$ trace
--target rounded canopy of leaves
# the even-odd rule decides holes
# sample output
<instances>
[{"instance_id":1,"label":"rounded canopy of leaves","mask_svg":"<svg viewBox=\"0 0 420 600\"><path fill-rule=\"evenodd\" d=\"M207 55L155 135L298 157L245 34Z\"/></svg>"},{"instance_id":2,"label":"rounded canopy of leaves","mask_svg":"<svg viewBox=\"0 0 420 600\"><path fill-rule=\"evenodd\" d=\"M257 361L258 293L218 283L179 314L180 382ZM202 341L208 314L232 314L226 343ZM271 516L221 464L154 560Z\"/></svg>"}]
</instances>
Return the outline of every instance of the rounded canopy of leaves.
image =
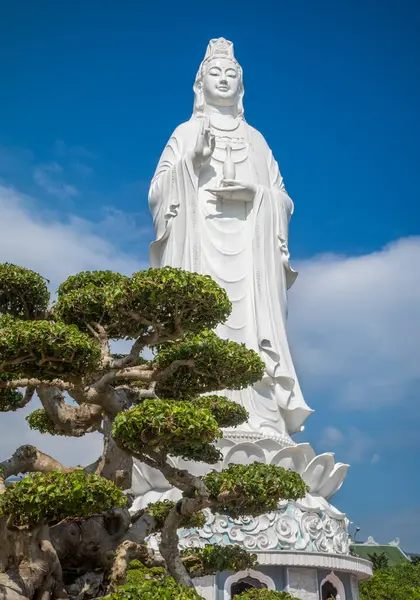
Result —
<instances>
[{"instance_id":1,"label":"rounded canopy of leaves","mask_svg":"<svg viewBox=\"0 0 420 600\"><path fill-rule=\"evenodd\" d=\"M130 278L111 271L85 271L69 277L66 281L61 284L58 289L58 298L54 308L54 313L57 319L69 324L75 324L83 331L89 331L88 325L94 323L105 327L109 336L124 337L125 333L119 331L120 323L115 314L114 305L114 299L119 294L124 294L125 284Z\"/></svg>"},{"instance_id":2,"label":"rounded canopy of leaves","mask_svg":"<svg viewBox=\"0 0 420 600\"><path fill-rule=\"evenodd\" d=\"M147 579L141 580L135 585L127 585L119 588L116 592L106 596L106 600L145 600L147 597L147 600L202 600L202 597L192 588L187 587L181 584L177 584L172 577L163 577L159 579Z\"/></svg>"},{"instance_id":3,"label":"rounded canopy of leaves","mask_svg":"<svg viewBox=\"0 0 420 600\"><path fill-rule=\"evenodd\" d=\"M14 318L8 315L3 315L0 319L0 367L12 374L19 373L25 377L32 377L40 379L49 379L67 374L80 375L94 371L98 366L100 358L100 348L95 342L75 326L59 322L45 321L26 321Z\"/></svg>"},{"instance_id":4,"label":"rounded canopy of leaves","mask_svg":"<svg viewBox=\"0 0 420 600\"><path fill-rule=\"evenodd\" d=\"M307 486L299 475L282 467L255 462L253 464L247 465L232 464L220 472L212 472L205 476L203 480L209 491L211 499L217 503L212 510L229 515L234 519L244 515L257 516L267 512L276 511L279 500L296 500L305 496L309 488Z\"/></svg>"},{"instance_id":5,"label":"rounded canopy of leaves","mask_svg":"<svg viewBox=\"0 0 420 600\"><path fill-rule=\"evenodd\" d=\"M218 425L210 411L204 408L196 408L189 403L155 399L148 399L140 404L118 415L115 420L113 430L113 437L121 448L138 454L147 453L147 449L179 456L179 445L184 446L188 444L200 444L213 441L221 435Z\"/></svg>"},{"instance_id":6,"label":"rounded canopy of leaves","mask_svg":"<svg viewBox=\"0 0 420 600\"><path fill-rule=\"evenodd\" d=\"M184 444L177 444L175 452L171 452L172 455L181 457L185 460L189 460L197 462L202 462L211 465L215 464L223 460L223 453L215 446L213 444L200 442L189 442Z\"/></svg>"},{"instance_id":7,"label":"rounded canopy of leaves","mask_svg":"<svg viewBox=\"0 0 420 600\"><path fill-rule=\"evenodd\" d=\"M235 596L235 600L300 600L295 597L291 596L288 592L280 591L274 591L266 589L252 589Z\"/></svg>"},{"instance_id":8,"label":"rounded canopy of leaves","mask_svg":"<svg viewBox=\"0 0 420 600\"><path fill-rule=\"evenodd\" d=\"M199 396L191 400L194 406L202 408L208 408L216 420L219 426L223 428L234 427L247 421L249 416L249 415L245 408L233 401L223 396L213 395L207 395L205 396Z\"/></svg>"},{"instance_id":9,"label":"rounded canopy of leaves","mask_svg":"<svg viewBox=\"0 0 420 600\"><path fill-rule=\"evenodd\" d=\"M170 335L176 332L187 331L197 332L207 328L212 328L226 320L231 310L231 305L226 293L210 277L169 267L150 269L136 273L131 278L109 271L83 272L70 277L59 287L57 302L54 309L57 317L67 323L75 324L84 331L89 330L88 324L96 323L103 326L111 338L137 338L153 329L158 330L160 336Z\"/></svg>"},{"instance_id":10,"label":"rounded canopy of leaves","mask_svg":"<svg viewBox=\"0 0 420 600\"><path fill-rule=\"evenodd\" d=\"M6 314L23 319L36 319L42 317L47 309L50 297L47 287L47 280L31 270L8 263L0 264L0 314Z\"/></svg>"},{"instance_id":11,"label":"rounded canopy of leaves","mask_svg":"<svg viewBox=\"0 0 420 600\"><path fill-rule=\"evenodd\" d=\"M190 548L182 551L181 556L188 572L195 577L200 577L224 571L239 571L251 569L257 565L257 555L249 552L239 546L228 546L208 545L203 548Z\"/></svg>"},{"instance_id":12,"label":"rounded canopy of leaves","mask_svg":"<svg viewBox=\"0 0 420 600\"><path fill-rule=\"evenodd\" d=\"M11 516L14 524L33 526L43 519L49 523L57 522L69 517L85 517L114 508L122 508L126 506L126 498L121 490L112 482L102 477L92 474L88 474L82 470L76 470L69 473L53 472L44 474L40 473L30 474L20 481L13 484L0 496L0 515Z\"/></svg>"},{"instance_id":13,"label":"rounded canopy of leaves","mask_svg":"<svg viewBox=\"0 0 420 600\"><path fill-rule=\"evenodd\" d=\"M147 326L157 326L162 334L170 334L182 329L183 331L198 332L204 329L212 329L218 324L225 321L231 312L231 304L225 290L216 284L210 276L194 273L171 267L164 267L145 270L134 274L125 287L125 291L115 299L115 306L120 314L137 316L131 322L125 321L129 328L141 319Z\"/></svg>"},{"instance_id":14,"label":"rounded canopy of leaves","mask_svg":"<svg viewBox=\"0 0 420 600\"><path fill-rule=\"evenodd\" d=\"M187 335L181 341L171 344L162 345L153 363L161 372L176 360L194 360L194 366L180 366L168 377L158 383L156 389L159 396L181 398L224 389L241 389L254 383L263 377L265 365L257 353L236 342L220 339L213 331L206 331L196 335Z\"/></svg>"},{"instance_id":15,"label":"rounded canopy of leaves","mask_svg":"<svg viewBox=\"0 0 420 600\"><path fill-rule=\"evenodd\" d=\"M159 530L163 528L166 519L170 512L175 506L175 502L168 500L163 500L147 505L146 510L156 521L156 525L155 529ZM191 528L200 528L204 526L206 522L206 518L203 512L200 511L184 517L181 523L181 527L188 529Z\"/></svg>"}]
</instances>

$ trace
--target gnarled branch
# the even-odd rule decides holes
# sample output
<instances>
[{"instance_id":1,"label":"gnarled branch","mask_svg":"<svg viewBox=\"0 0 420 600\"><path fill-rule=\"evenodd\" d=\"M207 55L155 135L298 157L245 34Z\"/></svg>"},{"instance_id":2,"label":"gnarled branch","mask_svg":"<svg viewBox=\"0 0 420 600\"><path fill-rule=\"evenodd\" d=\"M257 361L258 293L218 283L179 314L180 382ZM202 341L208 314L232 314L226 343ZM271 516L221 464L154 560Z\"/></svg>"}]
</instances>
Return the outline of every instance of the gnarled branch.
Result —
<instances>
[{"instance_id":1,"label":"gnarled branch","mask_svg":"<svg viewBox=\"0 0 420 600\"><path fill-rule=\"evenodd\" d=\"M183 518L192 514L210 505L209 494L206 487L200 479L193 478L197 480L195 487L197 492L194 497L184 497L178 501L176 505L170 511L166 519L162 530L159 548L168 569L171 574L178 582L190 587L194 587L191 576L188 573L180 555L179 548L179 538L177 532L181 526Z\"/></svg>"},{"instance_id":2,"label":"gnarled branch","mask_svg":"<svg viewBox=\"0 0 420 600\"><path fill-rule=\"evenodd\" d=\"M92 334L97 340L100 346L101 352L101 364L104 369L109 368L112 362L112 357L109 342L109 338L106 329L99 323L87 323L86 325L89 330Z\"/></svg>"},{"instance_id":3,"label":"gnarled branch","mask_svg":"<svg viewBox=\"0 0 420 600\"><path fill-rule=\"evenodd\" d=\"M116 551L113 565L111 570L110 579L109 592L114 591L117 587L125 584L128 565L132 560L138 560L147 566L164 566L164 561L155 558L152 550L145 545L139 544L133 541L126 540L118 547Z\"/></svg>"},{"instance_id":4,"label":"gnarled branch","mask_svg":"<svg viewBox=\"0 0 420 600\"><path fill-rule=\"evenodd\" d=\"M63 393L59 389L41 385L37 389L40 400L47 414L52 421L58 431L68 436L80 437L86 433L100 430L103 416L103 407L93 404L82 404L79 406L71 406L65 401Z\"/></svg>"},{"instance_id":5,"label":"gnarled branch","mask_svg":"<svg viewBox=\"0 0 420 600\"><path fill-rule=\"evenodd\" d=\"M38 472L47 473L53 471L59 471L65 473L73 471L74 468L67 467L50 456L40 451L35 447L30 445L23 445L15 451L12 457L0 463L0 467L3 469L1 474L5 479L12 475L18 475L19 473Z\"/></svg>"},{"instance_id":6,"label":"gnarled branch","mask_svg":"<svg viewBox=\"0 0 420 600\"><path fill-rule=\"evenodd\" d=\"M115 482L117 486L124 490L131 488L133 462L132 457L117 446L111 434L113 423L107 416L104 421L103 431L104 439L104 446L102 455L98 462L95 473Z\"/></svg>"}]
</instances>

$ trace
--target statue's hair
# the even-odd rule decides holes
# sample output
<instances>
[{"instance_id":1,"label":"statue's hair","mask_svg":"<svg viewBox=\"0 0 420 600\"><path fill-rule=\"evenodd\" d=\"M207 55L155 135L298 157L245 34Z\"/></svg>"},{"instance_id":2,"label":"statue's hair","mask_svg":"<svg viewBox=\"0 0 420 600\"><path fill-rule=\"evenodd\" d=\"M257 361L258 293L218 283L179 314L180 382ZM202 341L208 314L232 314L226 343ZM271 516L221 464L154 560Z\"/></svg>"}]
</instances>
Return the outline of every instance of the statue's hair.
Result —
<instances>
[{"instance_id":1,"label":"statue's hair","mask_svg":"<svg viewBox=\"0 0 420 600\"><path fill-rule=\"evenodd\" d=\"M208 64L218 57L214 56L203 61L200 66L196 76L193 88L194 96L193 117L200 118L203 116L204 112L205 101L203 89L203 80L206 67L207 68ZM234 64L237 69L239 78L239 83L237 103L236 102L237 117L244 120L244 114L243 99L244 93L243 78L243 74L241 66L235 59L229 58L229 60Z\"/></svg>"}]
</instances>

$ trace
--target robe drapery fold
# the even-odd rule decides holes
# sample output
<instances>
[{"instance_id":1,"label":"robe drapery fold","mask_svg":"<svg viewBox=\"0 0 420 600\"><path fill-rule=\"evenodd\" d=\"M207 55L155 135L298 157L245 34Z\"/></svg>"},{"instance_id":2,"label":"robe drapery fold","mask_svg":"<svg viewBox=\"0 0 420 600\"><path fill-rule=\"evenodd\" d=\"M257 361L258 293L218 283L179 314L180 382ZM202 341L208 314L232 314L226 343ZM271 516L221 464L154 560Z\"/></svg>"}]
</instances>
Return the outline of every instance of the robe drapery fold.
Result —
<instances>
[{"instance_id":1,"label":"robe drapery fold","mask_svg":"<svg viewBox=\"0 0 420 600\"><path fill-rule=\"evenodd\" d=\"M311 411L303 398L291 356L286 331L287 307L287 290L293 283L297 275L290 267L288 248L288 229L293 204L286 191L276 162L263 136L247 124L243 123L248 153L247 161L240 168L246 171L246 180L257 184L257 192L250 209L238 208L238 222L251 235L240 243L245 244L246 257L251 257L245 282L247 298L240 306L241 311L247 310L247 314L238 316L246 321L244 332L246 345L259 353L266 365L266 372L262 381L245 390L222 392L245 407L251 415L248 424L240 427L272 435L291 435L298 432ZM215 256L214 246L207 252L212 233L207 215L202 209L203 203L208 202L198 174L194 169L191 158L201 123L200 119L194 117L175 130L162 155L150 187L149 204L156 232L156 240L150 247L150 258L152 267L171 266L208 275L208 255ZM217 332L220 336L238 341L245 341L236 337L235 327L229 327L229 319L227 325L218 327ZM216 214L216 222L235 222L232 208L228 218L222 211ZM225 236L226 243L230 244L229 234L218 229L218 243ZM230 299L234 291L235 282L229 281L227 288ZM233 302L232 318L238 320ZM230 260L233 252L226 252L226 261Z\"/></svg>"}]
</instances>

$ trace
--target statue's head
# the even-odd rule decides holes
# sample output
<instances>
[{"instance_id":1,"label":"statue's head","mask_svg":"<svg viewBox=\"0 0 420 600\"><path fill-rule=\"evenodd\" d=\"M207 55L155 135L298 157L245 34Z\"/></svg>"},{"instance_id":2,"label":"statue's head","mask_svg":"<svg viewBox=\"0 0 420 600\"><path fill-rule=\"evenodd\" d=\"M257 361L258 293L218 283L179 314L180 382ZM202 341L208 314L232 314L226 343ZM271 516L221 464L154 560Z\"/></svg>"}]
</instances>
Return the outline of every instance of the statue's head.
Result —
<instances>
[{"instance_id":1,"label":"statue's head","mask_svg":"<svg viewBox=\"0 0 420 600\"><path fill-rule=\"evenodd\" d=\"M232 113L236 116L243 117L243 98L244 92L241 67L234 57L232 42L219 38L210 41L205 57L199 68L194 85L194 115L199 116L203 114L205 105L232 108Z\"/></svg>"}]
</instances>

